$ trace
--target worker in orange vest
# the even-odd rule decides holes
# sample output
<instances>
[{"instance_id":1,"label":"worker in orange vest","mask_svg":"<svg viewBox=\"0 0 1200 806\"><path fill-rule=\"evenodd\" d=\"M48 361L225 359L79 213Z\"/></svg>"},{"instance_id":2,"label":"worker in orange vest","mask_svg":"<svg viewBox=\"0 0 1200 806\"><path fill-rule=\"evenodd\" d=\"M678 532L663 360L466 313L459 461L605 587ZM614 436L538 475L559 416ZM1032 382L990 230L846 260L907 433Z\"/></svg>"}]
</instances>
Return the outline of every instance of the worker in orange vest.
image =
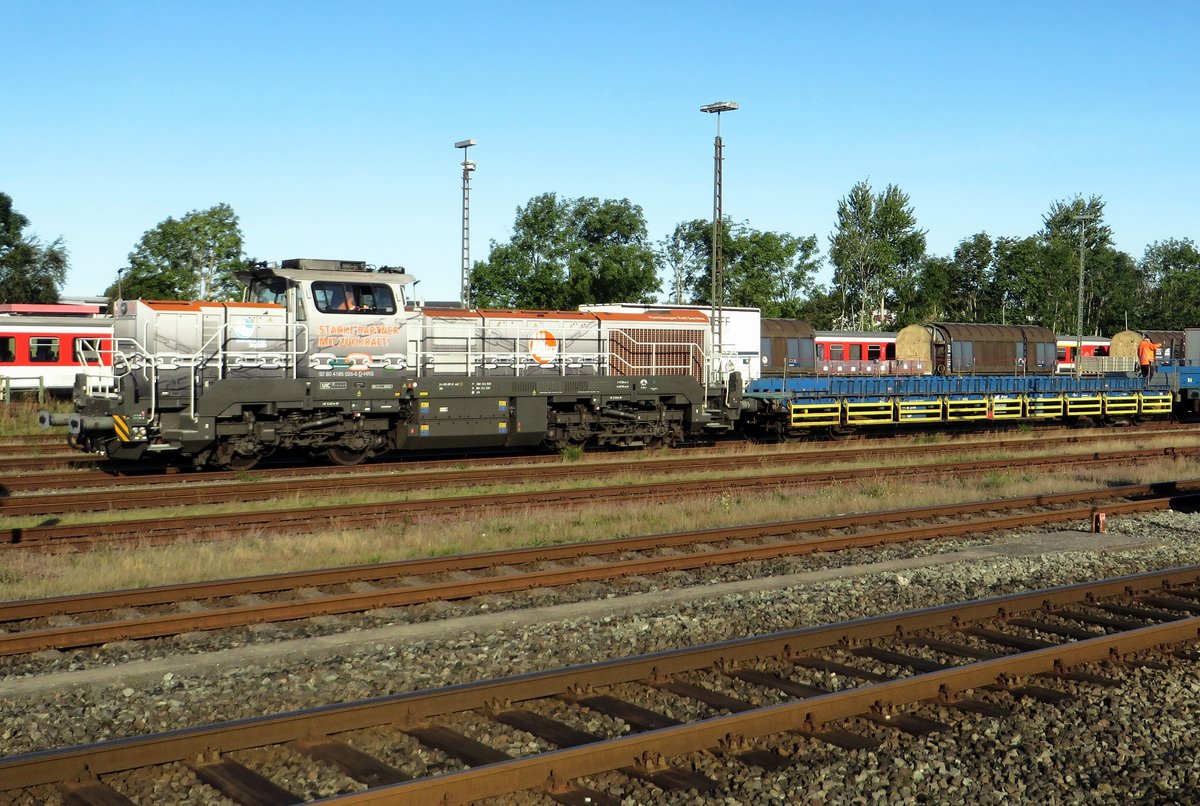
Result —
<instances>
[{"instance_id":1,"label":"worker in orange vest","mask_svg":"<svg viewBox=\"0 0 1200 806\"><path fill-rule=\"evenodd\" d=\"M1139 344L1137 349L1138 355L1138 360L1141 376L1148 381L1152 375L1155 361L1156 351L1163 346L1161 343L1155 343L1150 340L1149 336L1144 334L1143 340Z\"/></svg>"}]
</instances>

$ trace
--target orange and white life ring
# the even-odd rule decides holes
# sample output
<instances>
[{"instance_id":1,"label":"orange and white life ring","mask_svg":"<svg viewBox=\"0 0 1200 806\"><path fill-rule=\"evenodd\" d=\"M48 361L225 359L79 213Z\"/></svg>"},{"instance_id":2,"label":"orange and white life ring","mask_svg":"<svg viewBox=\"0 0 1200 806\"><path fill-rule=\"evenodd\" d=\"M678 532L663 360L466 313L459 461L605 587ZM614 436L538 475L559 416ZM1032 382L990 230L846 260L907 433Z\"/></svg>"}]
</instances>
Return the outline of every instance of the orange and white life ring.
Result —
<instances>
[{"instance_id":1,"label":"orange and white life ring","mask_svg":"<svg viewBox=\"0 0 1200 806\"><path fill-rule=\"evenodd\" d=\"M558 358L558 339L549 331L544 329L535 332L529 341L529 351L533 359L540 364L550 364Z\"/></svg>"}]
</instances>

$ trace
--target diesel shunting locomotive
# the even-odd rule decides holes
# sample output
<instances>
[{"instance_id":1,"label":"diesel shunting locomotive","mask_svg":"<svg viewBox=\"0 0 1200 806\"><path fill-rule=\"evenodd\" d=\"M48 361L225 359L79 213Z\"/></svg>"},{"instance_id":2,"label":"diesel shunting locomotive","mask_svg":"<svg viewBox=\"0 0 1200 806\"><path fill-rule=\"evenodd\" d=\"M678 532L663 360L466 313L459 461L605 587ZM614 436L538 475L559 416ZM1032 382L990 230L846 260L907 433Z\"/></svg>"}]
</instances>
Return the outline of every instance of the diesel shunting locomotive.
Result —
<instances>
[{"instance_id":1,"label":"diesel shunting locomotive","mask_svg":"<svg viewBox=\"0 0 1200 806\"><path fill-rule=\"evenodd\" d=\"M79 448L131 460L154 456L199 467L247 469L277 449L306 451L351 466L383 452L422 449L584 445L653 446L733 429L739 414L743 384L731 361L714 360L708 316L693 310L634 312L530 311L419 307L407 295L415 278L399 270L372 269L362 262L296 259L239 273L248 290L243 303L119 301L115 308L111 374L101 379L81 373L74 389L75 414L44 416L46 425L70 425L71 439Z\"/></svg>"}]
</instances>

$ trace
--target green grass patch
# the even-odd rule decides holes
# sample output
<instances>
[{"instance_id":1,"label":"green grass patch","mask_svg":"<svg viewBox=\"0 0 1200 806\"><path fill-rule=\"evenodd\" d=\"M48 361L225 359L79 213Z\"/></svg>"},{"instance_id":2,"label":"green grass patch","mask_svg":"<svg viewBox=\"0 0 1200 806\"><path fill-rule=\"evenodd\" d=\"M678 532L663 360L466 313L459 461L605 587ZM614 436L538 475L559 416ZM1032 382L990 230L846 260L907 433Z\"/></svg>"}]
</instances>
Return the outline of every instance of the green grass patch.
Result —
<instances>
[{"instance_id":1,"label":"green grass patch","mask_svg":"<svg viewBox=\"0 0 1200 806\"><path fill-rule=\"evenodd\" d=\"M44 433L38 425L38 414L42 409L55 413L68 413L74 410L70 400L50 399L44 404L39 404L35 397L22 395L14 397L12 401L7 403L0 400L0 437L26 436Z\"/></svg>"}]
</instances>

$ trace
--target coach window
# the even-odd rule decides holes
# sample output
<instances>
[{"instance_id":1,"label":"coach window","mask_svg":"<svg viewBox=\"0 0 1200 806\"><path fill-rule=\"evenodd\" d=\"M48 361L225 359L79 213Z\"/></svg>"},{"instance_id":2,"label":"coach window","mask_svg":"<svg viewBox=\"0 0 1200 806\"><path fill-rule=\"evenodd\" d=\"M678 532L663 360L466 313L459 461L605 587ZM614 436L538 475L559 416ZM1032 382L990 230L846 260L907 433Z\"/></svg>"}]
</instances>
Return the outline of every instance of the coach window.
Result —
<instances>
[{"instance_id":1,"label":"coach window","mask_svg":"<svg viewBox=\"0 0 1200 806\"><path fill-rule=\"evenodd\" d=\"M35 337L30 339L30 361L37 363L57 363L59 359L59 339L56 337Z\"/></svg>"},{"instance_id":2,"label":"coach window","mask_svg":"<svg viewBox=\"0 0 1200 806\"><path fill-rule=\"evenodd\" d=\"M871 361L877 361L881 359L881 346L876 344L872 344L868 346L867 358Z\"/></svg>"},{"instance_id":3,"label":"coach window","mask_svg":"<svg viewBox=\"0 0 1200 806\"><path fill-rule=\"evenodd\" d=\"M850 347L850 352L849 359L857 361L862 359L862 345L858 344L852 344Z\"/></svg>"},{"instance_id":4,"label":"coach window","mask_svg":"<svg viewBox=\"0 0 1200 806\"><path fill-rule=\"evenodd\" d=\"M839 361L844 359L845 349L845 344L827 344L828 354L828 360L835 361Z\"/></svg>"},{"instance_id":5,"label":"coach window","mask_svg":"<svg viewBox=\"0 0 1200 806\"><path fill-rule=\"evenodd\" d=\"M15 337L0 337L0 363L14 363L16 359L16 342Z\"/></svg>"}]
</instances>

